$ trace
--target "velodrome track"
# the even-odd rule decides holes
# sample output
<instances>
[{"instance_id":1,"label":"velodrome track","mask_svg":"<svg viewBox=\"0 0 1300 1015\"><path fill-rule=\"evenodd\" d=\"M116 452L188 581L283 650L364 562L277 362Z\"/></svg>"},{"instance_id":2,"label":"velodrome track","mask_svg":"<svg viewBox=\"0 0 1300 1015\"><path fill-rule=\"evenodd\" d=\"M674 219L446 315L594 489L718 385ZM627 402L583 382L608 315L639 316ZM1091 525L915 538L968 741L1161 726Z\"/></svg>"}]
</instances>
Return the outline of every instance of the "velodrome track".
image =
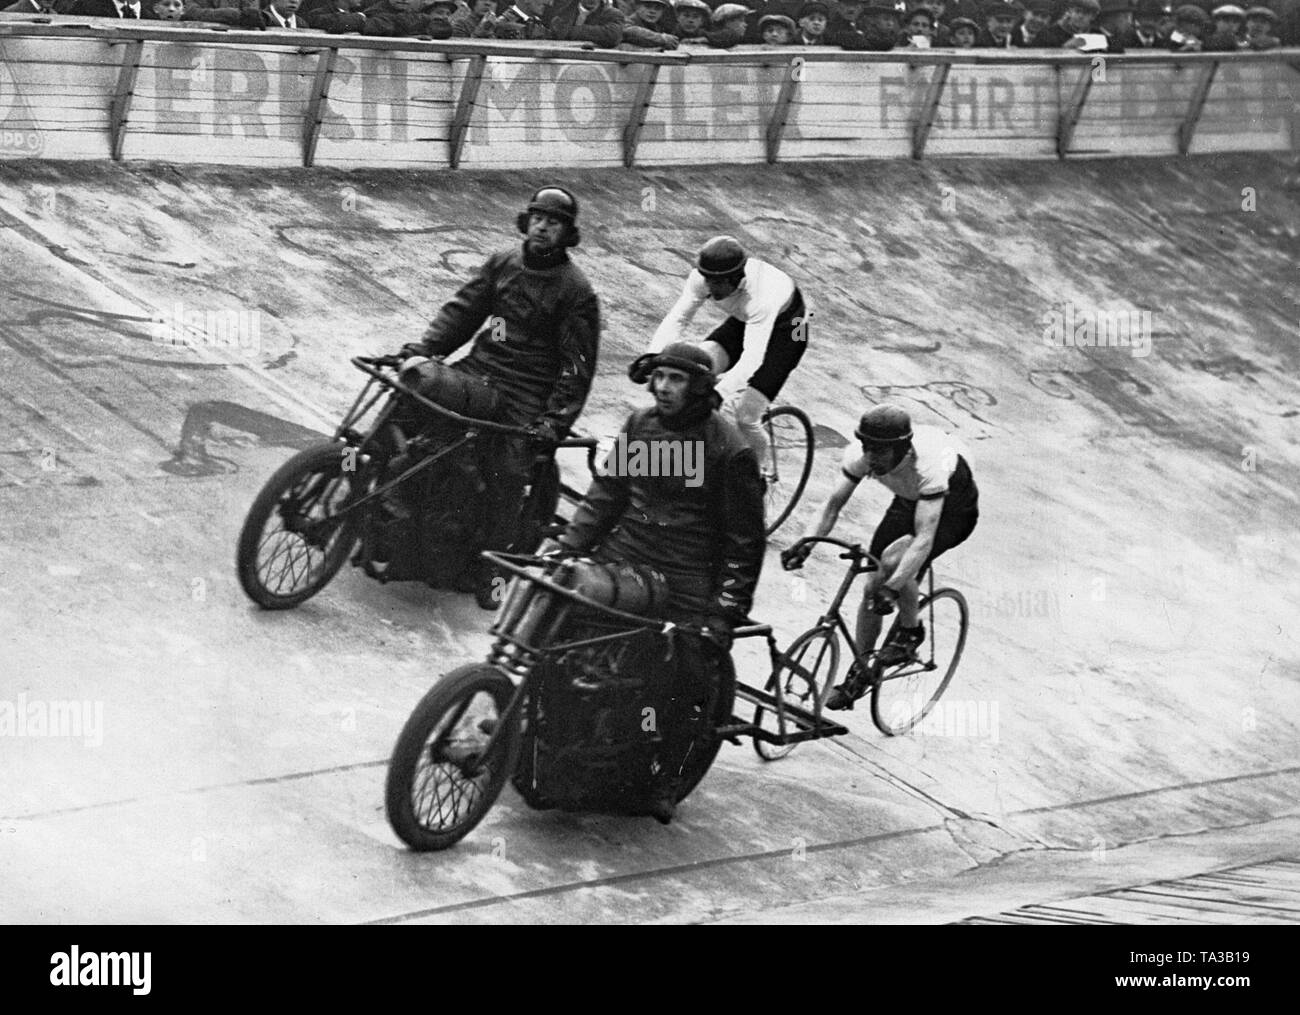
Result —
<instances>
[{"instance_id":1,"label":"velodrome track","mask_svg":"<svg viewBox=\"0 0 1300 1015\"><path fill-rule=\"evenodd\" d=\"M622 372L676 294L693 250L706 235L729 231L798 277L814 311L808 353L785 395L813 415L822 447L800 524L835 476L839 449L865 403L891 398L964 439L982 491L979 530L939 571L972 602L972 634L943 716L920 737L883 739L862 706L847 718L853 734L764 766L748 747L729 747L674 822L530 813L509 788L484 823L452 852L416 856L399 847L381 812L385 759L408 712L436 676L485 652L487 616L464 596L374 583L348 569L317 598L292 613L262 614L245 600L233 575L233 542L250 499L282 459L332 425L360 385L348 356L390 350L417 335L436 306L489 251L514 242L513 215L545 174L258 172L85 164L0 165L0 622L0 701L102 703L100 736L0 736L0 919L7 921L319 922L837 920L943 921L975 918L1295 856L1300 819L1300 595L1297 591L1300 192L1284 189L1289 164L1268 156L1058 164L946 163L554 174L581 197L584 241L575 256L602 296L607 322L585 429L605 433L646 397ZM832 558L813 558L802 586L776 564L798 523L774 540L755 612L789 640L812 623L839 576ZM1044 320L1064 307L1151 310L1150 351L1048 345ZM258 311L256 351L159 345L149 317L181 309ZM863 488L840 527L865 539L885 502Z\"/></svg>"}]
</instances>

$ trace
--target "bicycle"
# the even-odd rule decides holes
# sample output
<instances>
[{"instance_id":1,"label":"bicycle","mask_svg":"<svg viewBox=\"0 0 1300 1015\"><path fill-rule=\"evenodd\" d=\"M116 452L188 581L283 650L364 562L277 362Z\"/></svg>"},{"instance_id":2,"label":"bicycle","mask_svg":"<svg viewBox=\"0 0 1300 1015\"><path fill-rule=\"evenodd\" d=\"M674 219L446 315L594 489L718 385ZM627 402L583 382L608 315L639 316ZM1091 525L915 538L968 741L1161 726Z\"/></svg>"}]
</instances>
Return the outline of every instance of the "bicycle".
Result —
<instances>
[{"instance_id":1,"label":"bicycle","mask_svg":"<svg viewBox=\"0 0 1300 1015\"><path fill-rule=\"evenodd\" d=\"M791 515L806 487L812 468L815 448L812 424L803 411L789 404L769 408L760 419L769 442L767 459L760 464L766 480L765 512L769 520L765 534L771 537Z\"/></svg>"},{"instance_id":2,"label":"bicycle","mask_svg":"<svg viewBox=\"0 0 1300 1015\"><path fill-rule=\"evenodd\" d=\"M927 628L926 642L904 662L885 667L879 661L880 648L862 654L839 609L858 576L880 569L880 561L859 545L830 537L812 537L799 540L794 546L823 542L843 548L840 558L851 561L837 592L816 625L799 636L783 654L781 670L773 672L766 689L782 700L792 699L819 721L834 683L841 655L840 638L847 642L855 664L866 674L866 691L871 697L871 712L874 725L887 737L908 733L928 715L950 683L963 653L969 625L969 609L963 594L951 587L935 588L933 568L927 568L927 589L918 610ZM775 707L758 705L753 724L785 734L786 717ZM755 737L754 746L760 757L770 762L790 754L797 742L775 743ZM899 622L897 617L880 647L889 643Z\"/></svg>"}]
</instances>

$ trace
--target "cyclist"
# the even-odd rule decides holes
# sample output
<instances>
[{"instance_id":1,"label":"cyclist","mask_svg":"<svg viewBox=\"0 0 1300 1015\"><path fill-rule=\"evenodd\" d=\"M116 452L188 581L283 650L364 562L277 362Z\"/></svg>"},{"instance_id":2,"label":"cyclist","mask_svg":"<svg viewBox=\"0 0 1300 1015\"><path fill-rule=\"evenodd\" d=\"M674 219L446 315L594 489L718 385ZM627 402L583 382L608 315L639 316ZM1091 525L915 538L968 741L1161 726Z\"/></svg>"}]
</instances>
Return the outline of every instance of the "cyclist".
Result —
<instances>
[{"instance_id":1,"label":"cyclist","mask_svg":"<svg viewBox=\"0 0 1300 1015\"><path fill-rule=\"evenodd\" d=\"M823 503L817 524L807 537L829 536L842 509L864 478L874 478L895 495L871 539L870 551L881 563L881 570L869 573L857 621L858 654L866 654L875 648L883 616L899 605L901 619L892 638L876 657L883 668L908 661L925 639L924 627L918 615L919 578L936 557L967 540L978 520L978 491L970 469L951 436L933 427L912 427L908 414L899 406L882 403L863 413L854 435L860 444L847 446L841 464L843 479ZM868 675L854 665L826 702L827 709L847 709L867 690ZM781 561L787 571L801 567L813 545L805 543L782 552Z\"/></svg>"},{"instance_id":2,"label":"cyclist","mask_svg":"<svg viewBox=\"0 0 1300 1015\"><path fill-rule=\"evenodd\" d=\"M729 316L701 343L712 359L716 373L726 375L717 383L724 414L738 426L766 474L768 455L766 438L760 420L805 352L809 325L801 292L788 273L748 254L732 236L716 236L706 242L700 249L681 296L658 327L646 354L633 361L628 375L639 384L648 379L647 364L669 344L683 340L684 329L704 303L711 299Z\"/></svg>"},{"instance_id":3,"label":"cyclist","mask_svg":"<svg viewBox=\"0 0 1300 1015\"><path fill-rule=\"evenodd\" d=\"M579 243L578 204L572 193L555 185L537 190L515 221L525 240L521 247L491 255L477 274L442 307L419 342L406 345L401 352L408 357L446 356L472 340L472 350L453 368L489 382L500 394L500 421L529 429L530 439L485 437L480 461L488 491L490 527L485 549L509 549L517 535L522 496L534 455L552 455L584 407L595 372L600 330L599 299L582 271L570 260L567 250ZM483 566L474 582L480 605L494 609L492 570Z\"/></svg>"}]
</instances>

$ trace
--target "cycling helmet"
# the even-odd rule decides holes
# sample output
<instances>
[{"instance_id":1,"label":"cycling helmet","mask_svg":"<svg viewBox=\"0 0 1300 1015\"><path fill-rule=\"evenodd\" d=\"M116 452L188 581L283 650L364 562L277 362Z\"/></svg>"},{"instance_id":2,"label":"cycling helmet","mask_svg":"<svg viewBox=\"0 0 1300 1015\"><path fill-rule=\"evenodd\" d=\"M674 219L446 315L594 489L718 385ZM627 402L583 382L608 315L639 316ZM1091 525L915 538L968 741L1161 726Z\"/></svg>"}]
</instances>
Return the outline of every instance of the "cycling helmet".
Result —
<instances>
[{"instance_id":1,"label":"cycling helmet","mask_svg":"<svg viewBox=\"0 0 1300 1015\"><path fill-rule=\"evenodd\" d=\"M564 221L568 227L561 245L568 246L576 246L580 241L580 234L576 221L579 209L577 200L572 193L562 187L547 185L537 190L530 200L525 211L520 213L517 218L517 225L519 232L526 235L531 214L535 212L556 216Z\"/></svg>"},{"instance_id":2,"label":"cycling helmet","mask_svg":"<svg viewBox=\"0 0 1300 1015\"><path fill-rule=\"evenodd\" d=\"M900 407L889 403L875 406L862 414L854 436L861 442L880 445L900 445L911 440L913 435L909 415Z\"/></svg>"},{"instance_id":3,"label":"cycling helmet","mask_svg":"<svg viewBox=\"0 0 1300 1015\"><path fill-rule=\"evenodd\" d=\"M742 271L747 260L747 256L742 246L734 237L724 235L711 238L700 249L697 256L696 269L706 278L721 278L737 274Z\"/></svg>"}]
</instances>

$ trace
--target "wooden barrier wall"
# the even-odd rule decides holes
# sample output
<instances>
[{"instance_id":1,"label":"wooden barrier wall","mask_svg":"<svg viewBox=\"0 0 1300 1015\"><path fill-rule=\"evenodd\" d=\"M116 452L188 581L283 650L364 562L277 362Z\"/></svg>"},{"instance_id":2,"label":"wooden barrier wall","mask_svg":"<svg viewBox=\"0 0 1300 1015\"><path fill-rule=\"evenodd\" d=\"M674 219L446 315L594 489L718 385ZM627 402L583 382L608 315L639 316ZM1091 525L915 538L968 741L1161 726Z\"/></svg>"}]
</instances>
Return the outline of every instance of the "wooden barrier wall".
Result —
<instances>
[{"instance_id":1,"label":"wooden barrier wall","mask_svg":"<svg viewBox=\"0 0 1300 1015\"><path fill-rule=\"evenodd\" d=\"M0 158L87 159L117 158L246 165L423 168L589 167L944 156L1043 158L1294 149L1300 134L1300 51L1179 55L1143 52L1105 57L1055 51L900 51L878 55L825 49L684 50L647 54L582 49L563 43L427 42L301 32L235 32L74 20L66 25L38 24L0 15Z\"/></svg>"}]
</instances>

